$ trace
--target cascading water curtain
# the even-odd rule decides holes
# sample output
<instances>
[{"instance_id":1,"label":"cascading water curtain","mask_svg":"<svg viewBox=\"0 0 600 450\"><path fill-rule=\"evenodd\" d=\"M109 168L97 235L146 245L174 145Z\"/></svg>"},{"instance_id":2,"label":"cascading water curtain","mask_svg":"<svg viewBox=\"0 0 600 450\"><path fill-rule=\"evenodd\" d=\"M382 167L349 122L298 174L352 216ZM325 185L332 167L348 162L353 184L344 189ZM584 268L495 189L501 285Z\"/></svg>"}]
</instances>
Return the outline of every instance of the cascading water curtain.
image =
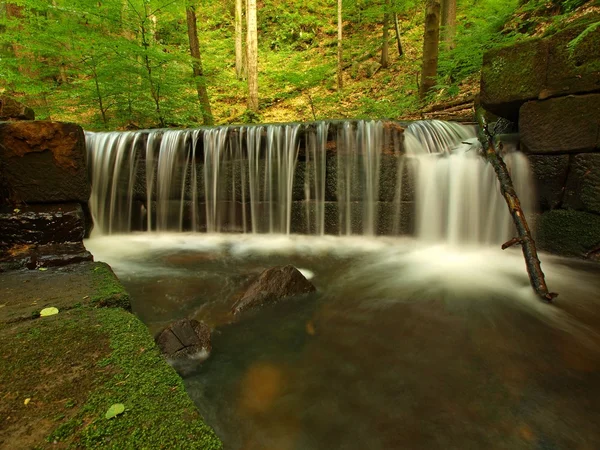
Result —
<instances>
[{"instance_id":1,"label":"cascading water curtain","mask_svg":"<svg viewBox=\"0 0 600 450\"><path fill-rule=\"evenodd\" d=\"M497 244L510 238L513 228L493 170L477 153L475 127L440 121L420 121L408 125L400 139L391 140L383 121L342 121L293 124L219 127L190 130L148 130L132 132L86 133L92 189L90 205L97 233L106 234L145 230L151 231L240 232L289 234L295 232L322 235L326 233L348 235L403 234L412 228L421 240L458 244ZM531 184L527 158L517 151L504 155L525 211L532 211Z\"/></svg>"}]
</instances>

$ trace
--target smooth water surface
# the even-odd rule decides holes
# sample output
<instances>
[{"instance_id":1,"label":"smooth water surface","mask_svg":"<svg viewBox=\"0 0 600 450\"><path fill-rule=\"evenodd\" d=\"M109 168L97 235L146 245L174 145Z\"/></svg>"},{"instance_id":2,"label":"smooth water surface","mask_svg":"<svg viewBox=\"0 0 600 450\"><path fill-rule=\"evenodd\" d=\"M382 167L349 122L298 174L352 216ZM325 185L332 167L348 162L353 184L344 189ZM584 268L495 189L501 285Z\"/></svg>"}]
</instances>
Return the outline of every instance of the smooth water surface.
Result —
<instances>
[{"instance_id":1,"label":"smooth water surface","mask_svg":"<svg viewBox=\"0 0 600 450\"><path fill-rule=\"evenodd\" d=\"M176 318L193 317L214 326L212 356L202 364L193 363L184 369L186 388L211 426L215 428L228 449L563 449L599 449L600 441L600 266L541 255L550 288L560 294L555 305L542 304L531 292L520 250L502 251L498 248L426 246L410 239L388 238L252 235L134 234L96 238L85 243L98 260L109 262L132 295L134 310L153 332ZM289 300L234 319L228 312L246 283L268 266L292 263L309 275L319 291L315 295Z\"/></svg>"}]
</instances>

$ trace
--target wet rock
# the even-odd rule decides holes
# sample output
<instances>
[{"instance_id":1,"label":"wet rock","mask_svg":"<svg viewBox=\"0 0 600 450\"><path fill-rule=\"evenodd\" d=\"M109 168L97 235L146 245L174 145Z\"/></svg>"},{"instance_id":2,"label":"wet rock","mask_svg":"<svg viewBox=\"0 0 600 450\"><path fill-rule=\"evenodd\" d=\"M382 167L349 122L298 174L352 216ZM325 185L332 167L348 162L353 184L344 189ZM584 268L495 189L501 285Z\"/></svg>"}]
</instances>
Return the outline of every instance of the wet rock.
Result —
<instances>
[{"instance_id":1,"label":"wet rock","mask_svg":"<svg viewBox=\"0 0 600 450\"><path fill-rule=\"evenodd\" d=\"M44 244L70 242L77 242L83 239L85 230L83 209L80 204L40 204L36 205L24 205L17 208L5 206L0 208L0 245L27 244Z\"/></svg>"},{"instance_id":2,"label":"wet rock","mask_svg":"<svg viewBox=\"0 0 600 450\"><path fill-rule=\"evenodd\" d=\"M42 245L32 244L18 244L8 247L0 247L0 266L4 271L28 268L32 270L34 269L52 267L60 267L87 261L93 261L93 256L86 249L82 242L69 242L71 243L49 244Z\"/></svg>"},{"instance_id":3,"label":"wet rock","mask_svg":"<svg viewBox=\"0 0 600 450\"><path fill-rule=\"evenodd\" d=\"M569 165L569 155L529 155L529 159L537 190L537 197L542 210L554 209L560 206L563 198Z\"/></svg>"},{"instance_id":4,"label":"wet rock","mask_svg":"<svg viewBox=\"0 0 600 450\"><path fill-rule=\"evenodd\" d=\"M579 154L572 157L572 162L567 181L564 202L563 206L569 208L588 211L600 214L600 154Z\"/></svg>"},{"instance_id":5,"label":"wet rock","mask_svg":"<svg viewBox=\"0 0 600 450\"><path fill-rule=\"evenodd\" d=\"M540 154L591 151L600 148L600 94L589 94L587 95L561 97L542 101L534 101L525 103L521 108L519 118L521 142L526 152Z\"/></svg>"},{"instance_id":6,"label":"wet rock","mask_svg":"<svg viewBox=\"0 0 600 450\"><path fill-rule=\"evenodd\" d=\"M600 215L581 211L565 210L553 210L545 213L538 217L536 221L537 234L535 239L539 249L562 255L569 256L590 257L590 252L594 253L600 245Z\"/></svg>"},{"instance_id":7,"label":"wet rock","mask_svg":"<svg viewBox=\"0 0 600 450\"><path fill-rule=\"evenodd\" d=\"M34 110L9 97L5 96L0 96L0 121L17 120L35 120L35 115Z\"/></svg>"},{"instance_id":8,"label":"wet rock","mask_svg":"<svg viewBox=\"0 0 600 450\"><path fill-rule=\"evenodd\" d=\"M259 276L257 280L250 285L242 297L234 305L231 312L235 315L246 310L260 307L266 304L274 303L284 298L299 295L316 291L314 285L309 281L292 265L274 267L266 270Z\"/></svg>"},{"instance_id":9,"label":"wet rock","mask_svg":"<svg viewBox=\"0 0 600 450\"><path fill-rule=\"evenodd\" d=\"M211 332L210 328L205 324L193 319L182 319L172 323L156 335L156 342L161 351L166 357L174 359L188 359L203 360L208 358L212 347L210 338Z\"/></svg>"},{"instance_id":10,"label":"wet rock","mask_svg":"<svg viewBox=\"0 0 600 450\"><path fill-rule=\"evenodd\" d=\"M74 124L44 121L0 122L0 167L2 171L0 176L3 180L3 191L8 191L0 200L5 201L31 203L70 202L87 202L90 194L86 165L85 138L81 127Z\"/></svg>"}]
</instances>

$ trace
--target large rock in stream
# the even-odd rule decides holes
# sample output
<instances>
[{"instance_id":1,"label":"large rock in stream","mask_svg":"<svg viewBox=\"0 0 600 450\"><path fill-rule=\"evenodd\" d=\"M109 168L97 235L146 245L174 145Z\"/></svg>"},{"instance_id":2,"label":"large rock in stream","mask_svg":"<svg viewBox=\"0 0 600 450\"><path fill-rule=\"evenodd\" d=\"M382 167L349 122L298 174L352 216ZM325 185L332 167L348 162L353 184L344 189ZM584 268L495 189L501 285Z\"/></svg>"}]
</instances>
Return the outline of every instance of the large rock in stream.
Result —
<instances>
[{"instance_id":1,"label":"large rock in stream","mask_svg":"<svg viewBox=\"0 0 600 450\"><path fill-rule=\"evenodd\" d=\"M193 319L182 319L172 323L160 332L158 334L155 340L162 353L168 358L173 359L183 359L204 360L208 357L212 348L210 339L211 331L209 327L205 324Z\"/></svg>"},{"instance_id":2,"label":"large rock in stream","mask_svg":"<svg viewBox=\"0 0 600 450\"><path fill-rule=\"evenodd\" d=\"M304 277L300 271L291 265L270 268L261 273L257 280L250 285L242 297L234 305L231 312L236 315L244 311L262 306L266 304L275 303L284 298L300 295L316 291L314 285Z\"/></svg>"}]
</instances>

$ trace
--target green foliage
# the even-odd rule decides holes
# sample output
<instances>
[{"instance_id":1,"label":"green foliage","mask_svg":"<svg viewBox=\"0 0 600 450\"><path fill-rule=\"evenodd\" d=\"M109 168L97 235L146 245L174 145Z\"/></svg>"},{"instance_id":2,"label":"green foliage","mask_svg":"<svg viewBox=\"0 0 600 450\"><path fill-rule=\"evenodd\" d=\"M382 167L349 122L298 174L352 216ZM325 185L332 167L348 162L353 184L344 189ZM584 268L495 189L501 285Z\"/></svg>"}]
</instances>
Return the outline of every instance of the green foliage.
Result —
<instances>
[{"instance_id":1,"label":"green foliage","mask_svg":"<svg viewBox=\"0 0 600 450\"><path fill-rule=\"evenodd\" d=\"M439 63L439 88L448 88L450 94L456 91L455 84L480 70L484 53L492 48L508 44L515 41L518 37L515 32L501 32L504 25L517 8L517 0L509 0L501 2L494 0L480 0L477 8L470 8L468 16L463 14L458 21L458 25L455 49L441 48Z\"/></svg>"},{"instance_id":2,"label":"green foliage","mask_svg":"<svg viewBox=\"0 0 600 450\"><path fill-rule=\"evenodd\" d=\"M593 23L588 26L574 39L568 43L567 47L571 55L576 51L577 46L583 42L585 38L598 28L600 27L600 21Z\"/></svg>"}]
</instances>

